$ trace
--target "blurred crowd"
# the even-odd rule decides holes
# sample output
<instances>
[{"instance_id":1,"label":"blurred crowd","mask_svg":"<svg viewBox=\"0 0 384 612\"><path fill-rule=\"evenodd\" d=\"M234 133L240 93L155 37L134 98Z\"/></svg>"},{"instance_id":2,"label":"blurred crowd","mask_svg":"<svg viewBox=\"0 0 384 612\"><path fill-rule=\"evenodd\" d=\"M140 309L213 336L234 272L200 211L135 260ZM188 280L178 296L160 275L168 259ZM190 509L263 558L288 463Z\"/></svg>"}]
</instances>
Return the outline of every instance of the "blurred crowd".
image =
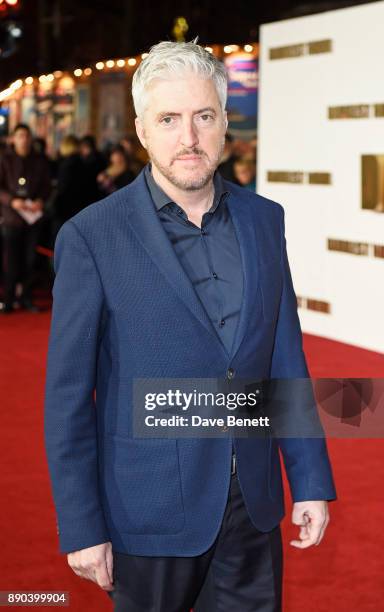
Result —
<instances>
[{"instance_id":1,"label":"blurred crowd","mask_svg":"<svg viewBox=\"0 0 384 612\"><path fill-rule=\"evenodd\" d=\"M47 156L45 139L34 138L28 125L20 123L14 129L11 135L0 141L0 275L2 291L0 295L1 313L6 314L21 308L35 313L42 309L33 301L33 290L47 273L53 280L52 253L56 236L62 224L82 209L130 183L138 174L147 162L146 152L139 144L135 136L127 135L106 150L100 151L93 136L87 135L80 138L70 134L64 137L55 156ZM224 151L219 170L224 178L251 190L256 191L256 143L237 140L227 133Z\"/></svg>"}]
</instances>

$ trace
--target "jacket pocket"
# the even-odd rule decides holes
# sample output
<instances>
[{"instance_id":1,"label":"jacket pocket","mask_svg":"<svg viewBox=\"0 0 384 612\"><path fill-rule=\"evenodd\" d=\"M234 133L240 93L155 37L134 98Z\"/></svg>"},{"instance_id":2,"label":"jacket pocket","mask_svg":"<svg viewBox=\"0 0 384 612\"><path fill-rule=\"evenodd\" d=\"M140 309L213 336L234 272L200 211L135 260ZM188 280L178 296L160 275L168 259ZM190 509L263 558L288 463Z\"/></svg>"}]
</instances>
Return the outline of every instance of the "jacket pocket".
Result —
<instances>
[{"instance_id":1,"label":"jacket pocket","mask_svg":"<svg viewBox=\"0 0 384 612\"><path fill-rule=\"evenodd\" d=\"M178 452L176 440L163 440L153 439L141 440L125 438L116 435L104 437L104 455L102 483L106 505L105 511L117 531L126 533L147 535L154 534L175 534L182 531L185 523Z\"/></svg>"}]
</instances>

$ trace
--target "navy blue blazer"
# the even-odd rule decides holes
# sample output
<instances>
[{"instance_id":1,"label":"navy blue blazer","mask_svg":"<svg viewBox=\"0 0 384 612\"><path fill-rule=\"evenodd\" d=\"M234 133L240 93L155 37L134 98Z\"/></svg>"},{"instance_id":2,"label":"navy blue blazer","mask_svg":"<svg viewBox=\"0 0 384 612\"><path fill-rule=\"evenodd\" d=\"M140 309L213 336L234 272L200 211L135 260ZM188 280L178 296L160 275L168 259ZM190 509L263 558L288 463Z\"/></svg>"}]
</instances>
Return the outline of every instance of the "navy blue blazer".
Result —
<instances>
[{"instance_id":1,"label":"navy blue blazer","mask_svg":"<svg viewBox=\"0 0 384 612\"><path fill-rule=\"evenodd\" d=\"M282 206L225 180L225 186L230 192L227 202L241 250L244 279L244 297L238 328L231 354L227 353L179 261L157 215L142 172L132 183L75 215L62 226L55 241L53 303L48 349L45 394L45 443L57 517L61 553L69 552L110 541L117 552L156 556L195 556L209 549L218 533L227 500L230 480L231 438L139 439L132 435L132 390L134 378L225 378L230 368L237 377L254 379L308 377L294 290L287 259ZM279 451L280 447L294 501L335 499L336 494L325 442L322 438L303 439L234 438L239 481L252 522L264 533L277 525L285 515Z\"/></svg>"}]
</instances>

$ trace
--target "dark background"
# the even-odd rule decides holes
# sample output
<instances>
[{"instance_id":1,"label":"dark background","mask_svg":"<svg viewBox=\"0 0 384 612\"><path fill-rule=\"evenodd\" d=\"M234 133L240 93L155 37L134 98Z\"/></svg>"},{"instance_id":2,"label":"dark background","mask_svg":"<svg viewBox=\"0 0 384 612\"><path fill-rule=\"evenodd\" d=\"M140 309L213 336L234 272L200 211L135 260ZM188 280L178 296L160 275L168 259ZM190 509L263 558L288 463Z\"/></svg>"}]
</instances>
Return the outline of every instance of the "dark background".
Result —
<instances>
[{"instance_id":1,"label":"dark background","mask_svg":"<svg viewBox=\"0 0 384 612\"><path fill-rule=\"evenodd\" d=\"M263 23L364 3L360 0L313 0L307 3L300 3L284 0L206 0L200 2L185 0L69 0L19 0L19 8L0 12L0 66L0 90L16 79L60 69L72 69L85 66L100 59L116 58L139 54L161 40L173 40L172 31L175 17L184 16L190 25L186 37L187 41L198 35L201 44L239 44L258 41L259 26ZM4 28L9 20L21 26L23 33L13 53L4 58L7 43Z\"/></svg>"}]
</instances>

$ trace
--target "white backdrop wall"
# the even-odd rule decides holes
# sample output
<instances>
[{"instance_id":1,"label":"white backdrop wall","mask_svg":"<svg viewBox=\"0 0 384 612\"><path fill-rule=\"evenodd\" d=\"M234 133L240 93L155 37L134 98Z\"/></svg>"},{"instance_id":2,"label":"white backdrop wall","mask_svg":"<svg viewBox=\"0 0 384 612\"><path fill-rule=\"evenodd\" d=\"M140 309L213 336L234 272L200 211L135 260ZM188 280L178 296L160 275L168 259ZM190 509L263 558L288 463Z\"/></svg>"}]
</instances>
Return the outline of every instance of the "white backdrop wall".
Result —
<instances>
[{"instance_id":1,"label":"white backdrop wall","mask_svg":"<svg viewBox=\"0 0 384 612\"><path fill-rule=\"evenodd\" d=\"M384 154L384 117L374 116L374 104L384 104L384 1L268 24L261 27L260 90L258 137L258 193L281 203L285 207L287 245L295 289L298 296L329 303L329 312L320 312L304 306L298 309L304 331L384 353L384 257L374 257L374 245L384 246L384 213L361 209L361 155ZM270 49L322 40L331 40L331 52L308 54L305 46L303 55L280 59L270 59ZM301 184L268 181L268 172L322 172L330 174L330 184ZM349 106L369 104L369 118L329 119L329 107ZM357 255L328 249L328 239L368 244L368 255Z\"/></svg>"}]
</instances>

